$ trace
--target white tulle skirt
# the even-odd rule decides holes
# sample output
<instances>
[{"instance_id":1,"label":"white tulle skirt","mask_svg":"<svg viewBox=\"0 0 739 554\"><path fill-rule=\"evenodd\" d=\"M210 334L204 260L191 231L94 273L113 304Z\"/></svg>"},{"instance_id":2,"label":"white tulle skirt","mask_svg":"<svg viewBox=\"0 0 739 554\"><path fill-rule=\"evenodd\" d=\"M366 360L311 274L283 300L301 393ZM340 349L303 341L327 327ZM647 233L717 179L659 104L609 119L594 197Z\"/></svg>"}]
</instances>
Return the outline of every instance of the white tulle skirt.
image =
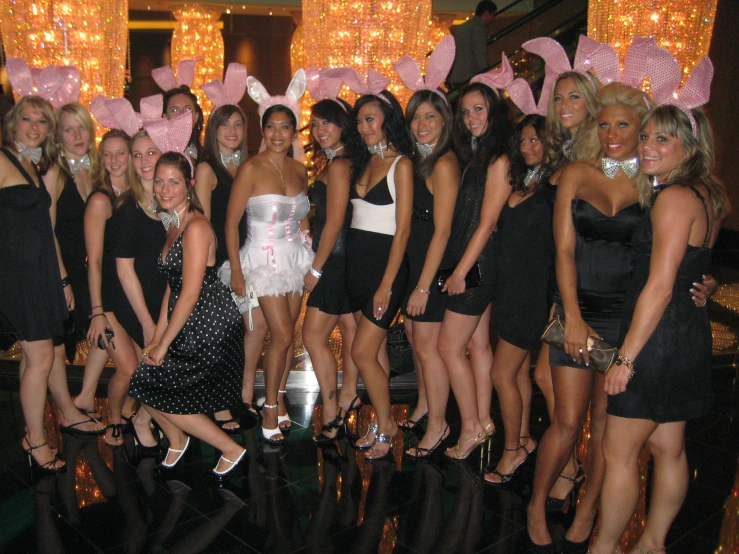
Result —
<instances>
[{"instance_id":1,"label":"white tulle skirt","mask_svg":"<svg viewBox=\"0 0 739 554\"><path fill-rule=\"evenodd\" d=\"M304 290L304 277L311 267L314 257L314 252L298 237L294 236L292 241L287 239L275 240L271 244L261 244L257 242L247 242L240 250L241 267L247 286L253 286L257 297L285 295L289 293L295 293L302 294ZM231 269L230 262L226 261L218 271L218 276L226 285L230 285L231 275Z\"/></svg>"}]
</instances>

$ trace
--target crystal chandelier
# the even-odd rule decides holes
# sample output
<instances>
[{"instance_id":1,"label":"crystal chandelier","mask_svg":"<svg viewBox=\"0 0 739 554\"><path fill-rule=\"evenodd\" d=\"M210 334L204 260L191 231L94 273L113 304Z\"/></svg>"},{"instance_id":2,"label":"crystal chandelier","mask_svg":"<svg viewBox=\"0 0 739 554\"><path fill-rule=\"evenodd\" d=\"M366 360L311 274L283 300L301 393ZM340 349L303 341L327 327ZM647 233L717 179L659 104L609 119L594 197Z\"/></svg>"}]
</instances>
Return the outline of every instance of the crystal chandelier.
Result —
<instances>
[{"instance_id":1,"label":"crystal chandelier","mask_svg":"<svg viewBox=\"0 0 739 554\"><path fill-rule=\"evenodd\" d=\"M213 80L223 78L224 54L224 44L222 35L218 25L221 14L221 8L197 4L183 4L170 8L177 23L172 35L171 50L171 64L174 68L181 60L200 58L195 67L195 77L193 85L193 91L197 96L206 120L214 107L199 86Z\"/></svg>"},{"instance_id":2,"label":"crystal chandelier","mask_svg":"<svg viewBox=\"0 0 739 554\"><path fill-rule=\"evenodd\" d=\"M128 32L128 0L68 0L64 1L36 0L0 0L0 29L6 56L22 58L31 68L41 68L51 65L61 66L73 65L80 71L82 83L81 87L80 102L86 105L98 94L109 96L122 96L125 78L125 67Z\"/></svg>"}]
</instances>

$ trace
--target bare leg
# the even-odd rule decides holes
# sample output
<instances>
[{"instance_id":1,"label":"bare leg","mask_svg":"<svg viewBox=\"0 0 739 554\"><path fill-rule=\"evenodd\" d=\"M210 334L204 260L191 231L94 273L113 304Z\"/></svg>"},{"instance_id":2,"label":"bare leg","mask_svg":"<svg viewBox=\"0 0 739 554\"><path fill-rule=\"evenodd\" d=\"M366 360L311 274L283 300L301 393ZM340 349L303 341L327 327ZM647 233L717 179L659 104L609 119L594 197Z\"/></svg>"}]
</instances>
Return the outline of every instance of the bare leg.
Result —
<instances>
[{"instance_id":1,"label":"bare leg","mask_svg":"<svg viewBox=\"0 0 739 554\"><path fill-rule=\"evenodd\" d=\"M520 432L521 437L521 443L530 453L537 443L531 436L530 425L530 419L532 396L532 384L530 372L531 364L531 360L530 353L527 354L517 374L517 384L522 400L522 408Z\"/></svg>"},{"instance_id":2,"label":"bare leg","mask_svg":"<svg viewBox=\"0 0 739 554\"><path fill-rule=\"evenodd\" d=\"M593 546L595 552L613 552L618 544L638 502L640 485L640 476L638 461L642 447L657 426L654 422L641 420L607 416L606 430L603 441L603 450L606 466L606 473L603 485L600 507L601 513L601 521L597 539Z\"/></svg>"},{"instance_id":3,"label":"bare leg","mask_svg":"<svg viewBox=\"0 0 739 554\"><path fill-rule=\"evenodd\" d=\"M521 425L523 409L523 400L518 383L518 375L527 356L528 352L517 347L499 337L492 369L492 378L499 399L505 435L504 452L496 467L498 473L492 472L485 475L485 479L491 482L500 483L503 479L502 475L509 475L529 456L524 448L520 448Z\"/></svg>"},{"instance_id":4,"label":"bare leg","mask_svg":"<svg viewBox=\"0 0 739 554\"><path fill-rule=\"evenodd\" d=\"M204 414L190 414L186 415L176 414L167 414L147 406L147 410L154 415L170 441L170 448L177 449L182 449L186 443L185 433L193 436L205 442L221 452L223 457L233 461L237 460L245 449L234 441ZM215 470L222 471L228 470L231 465L220 460ZM171 460L168 456L167 463L174 462L175 455ZM181 430L179 434L173 428Z\"/></svg>"},{"instance_id":5,"label":"bare leg","mask_svg":"<svg viewBox=\"0 0 739 554\"><path fill-rule=\"evenodd\" d=\"M398 423L403 426L410 420L417 421L426 414L429 410L425 384L424 375L419 358L413 333L416 326L412 320L406 318L404 321L404 327L407 338L412 349L412 357L417 383L418 401L411 416ZM436 348L438 354L438 345Z\"/></svg>"},{"instance_id":6,"label":"bare leg","mask_svg":"<svg viewBox=\"0 0 739 554\"><path fill-rule=\"evenodd\" d=\"M488 435L492 435L494 428L490 413L492 400L493 384L491 374L493 359L493 353L490 341L490 326L492 310L492 304L489 304L480 319L473 335L467 346L470 362L474 376L477 395L477 403L480 423Z\"/></svg>"},{"instance_id":7,"label":"bare leg","mask_svg":"<svg viewBox=\"0 0 739 554\"><path fill-rule=\"evenodd\" d=\"M96 344L91 344L88 353L83 375L83 379L82 388L78 396L73 399L75 406L88 412L95 412L95 400L96 392L100 377L110 356L105 349L99 349Z\"/></svg>"},{"instance_id":8,"label":"bare leg","mask_svg":"<svg viewBox=\"0 0 739 554\"><path fill-rule=\"evenodd\" d=\"M338 325L342 336L342 388L339 397L339 405L346 413L351 403L358 394L357 389L359 373L351 355L351 350L357 326L352 314L344 314L339 317Z\"/></svg>"},{"instance_id":9,"label":"bare leg","mask_svg":"<svg viewBox=\"0 0 739 554\"><path fill-rule=\"evenodd\" d=\"M322 423L326 425L335 419L339 413L338 396L337 392L338 368L335 358L329 347L329 338L339 319L339 316L325 313L314 307L308 307L303 325L303 342L310 356L314 372L318 381L322 400ZM335 429L330 431L323 431L324 435L332 437L339 431Z\"/></svg>"},{"instance_id":10,"label":"bare leg","mask_svg":"<svg viewBox=\"0 0 739 554\"><path fill-rule=\"evenodd\" d=\"M74 425L73 429L84 432L102 430L103 426L100 422L90 421L90 417L79 411L73 403L68 389L66 371L66 358L64 345L59 345L54 348L54 361L49 376L49 389L60 411L61 417L61 424L64 426Z\"/></svg>"},{"instance_id":11,"label":"bare leg","mask_svg":"<svg viewBox=\"0 0 739 554\"><path fill-rule=\"evenodd\" d=\"M423 378L418 380L425 383L425 391L428 404L428 423L423 439L418 443L418 447L428 449L434 447L448 432L448 427L445 416L449 392L449 377L438 347L442 323L424 322L415 322L411 323L414 340L414 349L419 363L418 369Z\"/></svg>"},{"instance_id":12,"label":"bare leg","mask_svg":"<svg viewBox=\"0 0 739 554\"><path fill-rule=\"evenodd\" d=\"M538 454L531 499L528 509L528 534L535 544L547 544L552 542L546 523L546 499L554 483L571 455L579 433L585 419L591 398L593 371L567 367L553 367L552 372L555 400L553 421L542 437Z\"/></svg>"},{"instance_id":13,"label":"bare leg","mask_svg":"<svg viewBox=\"0 0 739 554\"><path fill-rule=\"evenodd\" d=\"M108 390L109 418L109 425L121 425L121 415L124 404L127 399L130 386L130 379L138 364L139 356L136 352L133 342L117 320L112 312L106 312L106 317L115 335L109 344L107 350L115 365L116 371L109 381ZM113 436L115 429L110 427L106 434L105 441L108 445L117 446L123 444L122 436Z\"/></svg>"},{"instance_id":14,"label":"bare leg","mask_svg":"<svg viewBox=\"0 0 739 554\"><path fill-rule=\"evenodd\" d=\"M282 417L288 415L285 399L286 389L290 371L293 366L295 343L294 344L295 330L295 325L300 315L300 311L302 306L302 295L294 293L288 295L288 299L290 310L290 316L292 320L293 340L291 340L285 359L285 364L279 385L278 394L278 415ZM281 421L279 426L281 430L289 431L292 423L288 420L286 421Z\"/></svg>"},{"instance_id":15,"label":"bare leg","mask_svg":"<svg viewBox=\"0 0 739 554\"><path fill-rule=\"evenodd\" d=\"M352 356L358 368L375 411L379 433L394 437L397 433L397 425L393 420L390 413L390 399L388 375L380 363L379 356L387 334L386 330L373 324L370 320L362 315L354 340L352 351ZM382 443L376 443L365 456L369 458L376 458L381 457L389 451L390 444Z\"/></svg>"},{"instance_id":16,"label":"bare leg","mask_svg":"<svg viewBox=\"0 0 739 554\"><path fill-rule=\"evenodd\" d=\"M246 404L250 404L250 410L256 415L256 411L253 406L254 398L253 400L256 375L258 364L262 356L266 334L268 330L267 324L261 309L252 310L252 315L253 329L249 331L248 322L248 314L244 314L245 334L244 338L245 360L242 387L242 401Z\"/></svg>"},{"instance_id":17,"label":"bare leg","mask_svg":"<svg viewBox=\"0 0 739 554\"><path fill-rule=\"evenodd\" d=\"M264 366L266 397L265 406L276 406L278 402L278 392L285 368L287 355L293 340L294 326L288 296L269 296L259 298L261 308L270 331L270 341L266 351ZM278 411L274 408L266 408L263 412L263 428L268 429L279 429L277 419ZM274 440L279 441L285 437L279 431L269 436Z\"/></svg>"},{"instance_id":18,"label":"bare leg","mask_svg":"<svg viewBox=\"0 0 739 554\"><path fill-rule=\"evenodd\" d=\"M584 495L579 498L578 507L572 524L566 535L567 539L574 542L582 542L589 536L593 527L605 471L605 463L603 458L602 443L605 428L607 396L604 390L604 375L594 371L594 376L591 391L590 440L588 447L587 457L588 461L586 474L587 484Z\"/></svg>"},{"instance_id":19,"label":"bare leg","mask_svg":"<svg viewBox=\"0 0 739 554\"><path fill-rule=\"evenodd\" d=\"M37 341L20 341L20 345L26 361L24 370L20 382L20 394L21 404L26 425L26 434L21 444L24 449L37 446L41 447L32 451L32 455L40 465L45 465L55 459L55 454L48 444L41 446L47 442L44 426L43 417L45 408L49 376L54 360L54 349L52 339ZM64 461L58 460L46 466L51 469L65 466Z\"/></svg>"},{"instance_id":20,"label":"bare leg","mask_svg":"<svg viewBox=\"0 0 739 554\"><path fill-rule=\"evenodd\" d=\"M438 345L440 354L448 372L450 384L460 411L462 423L458 447L461 452L467 453L477 446L479 438L484 431L479 418L477 382L475 374L466 354L469 343L478 326L479 317L462 315L446 310L440 333Z\"/></svg>"}]
</instances>

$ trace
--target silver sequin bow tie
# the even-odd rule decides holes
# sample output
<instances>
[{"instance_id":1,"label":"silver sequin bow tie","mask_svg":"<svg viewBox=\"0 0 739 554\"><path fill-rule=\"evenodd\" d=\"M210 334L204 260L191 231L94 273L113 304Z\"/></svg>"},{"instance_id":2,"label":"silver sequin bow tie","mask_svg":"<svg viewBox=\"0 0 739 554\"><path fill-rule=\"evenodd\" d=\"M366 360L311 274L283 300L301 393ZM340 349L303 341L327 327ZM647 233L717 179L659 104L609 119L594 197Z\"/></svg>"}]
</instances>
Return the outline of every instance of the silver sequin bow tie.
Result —
<instances>
[{"instance_id":1,"label":"silver sequin bow tie","mask_svg":"<svg viewBox=\"0 0 739 554\"><path fill-rule=\"evenodd\" d=\"M606 157L603 157L601 163L604 174L611 179L614 179L620 167L628 177L632 178L637 175L639 168L638 158L634 157L620 162L614 159Z\"/></svg>"},{"instance_id":2,"label":"silver sequin bow tie","mask_svg":"<svg viewBox=\"0 0 739 554\"><path fill-rule=\"evenodd\" d=\"M180 222L179 213L182 213L186 208L186 207L178 213L174 211L171 215L164 211L159 213L160 219L166 231L168 231L171 225L173 225L177 228L179 228Z\"/></svg>"},{"instance_id":3,"label":"silver sequin bow tie","mask_svg":"<svg viewBox=\"0 0 739 554\"><path fill-rule=\"evenodd\" d=\"M431 144L423 144L416 142L416 146L418 150L422 157L427 157L432 154L433 150L437 143Z\"/></svg>"},{"instance_id":4,"label":"silver sequin bow tie","mask_svg":"<svg viewBox=\"0 0 739 554\"><path fill-rule=\"evenodd\" d=\"M198 156L197 148L193 145L189 145L186 149L184 153L188 156L194 160L197 160Z\"/></svg>"},{"instance_id":5,"label":"silver sequin bow tie","mask_svg":"<svg viewBox=\"0 0 739 554\"><path fill-rule=\"evenodd\" d=\"M220 153L220 157L223 165L227 169L232 162L236 167L239 167L241 162L242 154L240 150L236 150L233 154L229 156L222 153Z\"/></svg>"},{"instance_id":6,"label":"silver sequin bow tie","mask_svg":"<svg viewBox=\"0 0 739 554\"><path fill-rule=\"evenodd\" d=\"M30 158L34 164L38 164L40 162L42 155L42 147L31 148L21 143L16 142L16 147L20 156L20 161Z\"/></svg>"},{"instance_id":7,"label":"silver sequin bow tie","mask_svg":"<svg viewBox=\"0 0 739 554\"><path fill-rule=\"evenodd\" d=\"M367 147L370 154L377 154L379 157L384 159L384 154L383 150L387 148L387 145L383 146L381 142L376 145L370 146Z\"/></svg>"},{"instance_id":8,"label":"silver sequin bow tie","mask_svg":"<svg viewBox=\"0 0 739 554\"><path fill-rule=\"evenodd\" d=\"M324 148L323 151L328 161L331 162L344 147L342 146L336 149L326 148ZM369 151L372 153L372 150Z\"/></svg>"},{"instance_id":9,"label":"silver sequin bow tie","mask_svg":"<svg viewBox=\"0 0 739 554\"><path fill-rule=\"evenodd\" d=\"M80 160L76 160L69 158L68 161L69 169L73 176L77 174L79 170L83 169L90 170L91 168L91 161L89 155L85 154Z\"/></svg>"},{"instance_id":10,"label":"silver sequin bow tie","mask_svg":"<svg viewBox=\"0 0 739 554\"><path fill-rule=\"evenodd\" d=\"M541 166L537 166L537 167L533 169L529 169L525 175L523 181L525 186L527 186L533 181L538 182L541 172Z\"/></svg>"}]
</instances>

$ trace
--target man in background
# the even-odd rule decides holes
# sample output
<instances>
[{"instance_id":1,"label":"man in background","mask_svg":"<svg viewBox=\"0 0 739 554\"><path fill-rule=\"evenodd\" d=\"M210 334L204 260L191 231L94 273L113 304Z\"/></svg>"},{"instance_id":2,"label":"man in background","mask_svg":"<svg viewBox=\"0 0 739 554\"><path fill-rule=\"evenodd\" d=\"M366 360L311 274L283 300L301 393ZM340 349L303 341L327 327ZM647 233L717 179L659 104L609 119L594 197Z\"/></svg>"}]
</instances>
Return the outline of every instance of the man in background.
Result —
<instances>
[{"instance_id":1,"label":"man in background","mask_svg":"<svg viewBox=\"0 0 739 554\"><path fill-rule=\"evenodd\" d=\"M493 20L497 11L497 7L495 3L489 0L482 0L476 7L475 16L457 28L453 34L455 39L456 51L455 58L448 81L451 87L455 88L465 83L472 77L482 72L488 68L487 53L487 27Z\"/></svg>"}]
</instances>

